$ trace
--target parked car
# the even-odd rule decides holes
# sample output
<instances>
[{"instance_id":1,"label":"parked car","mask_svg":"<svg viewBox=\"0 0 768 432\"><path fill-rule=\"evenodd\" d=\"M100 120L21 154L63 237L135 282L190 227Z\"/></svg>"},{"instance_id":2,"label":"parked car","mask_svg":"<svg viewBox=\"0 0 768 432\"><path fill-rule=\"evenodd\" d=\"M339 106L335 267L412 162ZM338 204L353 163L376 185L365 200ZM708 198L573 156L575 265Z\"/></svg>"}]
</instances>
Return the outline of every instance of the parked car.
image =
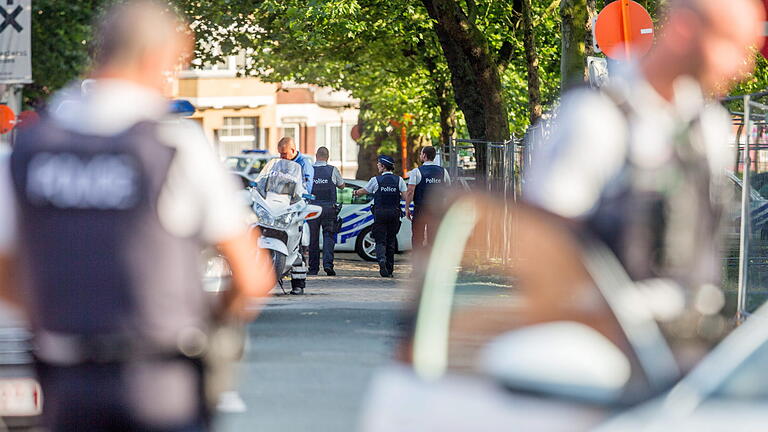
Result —
<instances>
[{"instance_id":1,"label":"parked car","mask_svg":"<svg viewBox=\"0 0 768 432\"><path fill-rule=\"evenodd\" d=\"M768 222L768 200L764 197L752 186L750 197L750 204L752 220L752 237L764 240L768 240L768 227L765 222ZM732 241L737 241L740 234L741 208L741 202L743 186L742 180L731 172L727 172L729 182L733 187L732 191L734 204L729 209L727 213L728 217L728 238Z\"/></svg>"},{"instance_id":2,"label":"parked car","mask_svg":"<svg viewBox=\"0 0 768 432\"><path fill-rule=\"evenodd\" d=\"M367 195L360 197L355 197L352 192L365 186L366 182L361 180L345 179L345 188L337 191L337 202L343 206L339 216L342 220L342 226L340 231L337 235L335 251L354 251L363 259L369 261L375 261L375 242L372 235L373 214L371 212L372 195ZM411 250L412 246L411 241L411 221L403 216L401 220L402 224L397 236L398 252ZM401 205L404 214L405 203L401 200Z\"/></svg>"},{"instance_id":3,"label":"parked car","mask_svg":"<svg viewBox=\"0 0 768 432\"><path fill-rule=\"evenodd\" d=\"M601 426L594 432L642 431L652 432L661 431L697 431L720 432L764 430L768 422L768 371L765 366L768 361L768 305L764 305L741 326L732 332L687 375L667 393L638 407L617 416Z\"/></svg>"},{"instance_id":4,"label":"parked car","mask_svg":"<svg viewBox=\"0 0 768 432\"><path fill-rule=\"evenodd\" d=\"M40 386L35 377L31 352L31 336L20 316L4 304L0 303L0 430L29 430L39 427L39 418L43 405L43 398Z\"/></svg>"},{"instance_id":5,"label":"parked car","mask_svg":"<svg viewBox=\"0 0 768 432\"><path fill-rule=\"evenodd\" d=\"M266 150L243 150L242 155L227 157L224 161L225 165L230 171L244 175L249 178L254 178L268 162L268 161L277 157L276 155L271 154Z\"/></svg>"},{"instance_id":6,"label":"parked car","mask_svg":"<svg viewBox=\"0 0 768 432\"><path fill-rule=\"evenodd\" d=\"M359 430L364 432L429 431L519 431L574 432L591 430L616 413L667 391L679 377L679 366L654 317L656 313L607 248L593 240L575 236L554 216L521 205L505 207L496 197L483 197L476 193L457 197L441 211L439 232L428 257L413 257L424 260L414 278L416 304L405 307L405 331L393 362L375 373L365 402ZM503 250L505 245L511 246L507 262L492 263L491 250ZM501 232L515 232L516 240L509 244Z\"/></svg>"}]
</instances>

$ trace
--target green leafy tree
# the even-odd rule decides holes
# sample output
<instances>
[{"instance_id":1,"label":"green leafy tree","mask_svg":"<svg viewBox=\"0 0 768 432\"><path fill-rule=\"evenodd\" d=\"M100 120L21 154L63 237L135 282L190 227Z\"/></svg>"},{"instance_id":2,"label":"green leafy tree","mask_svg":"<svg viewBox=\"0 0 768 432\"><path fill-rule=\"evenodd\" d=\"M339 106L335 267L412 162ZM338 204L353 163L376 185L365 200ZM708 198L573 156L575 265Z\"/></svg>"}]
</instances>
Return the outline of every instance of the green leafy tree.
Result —
<instances>
[{"instance_id":1,"label":"green leafy tree","mask_svg":"<svg viewBox=\"0 0 768 432\"><path fill-rule=\"evenodd\" d=\"M87 68L89 60L88 45L92 37L92 23L107 1L103 0L84 0L72 1L50 0L33 0L32 5L32 67L34 84L25 86L23 95L25 106L40 106L54 92L82 74Z\"/></svg>"}]
</instances>

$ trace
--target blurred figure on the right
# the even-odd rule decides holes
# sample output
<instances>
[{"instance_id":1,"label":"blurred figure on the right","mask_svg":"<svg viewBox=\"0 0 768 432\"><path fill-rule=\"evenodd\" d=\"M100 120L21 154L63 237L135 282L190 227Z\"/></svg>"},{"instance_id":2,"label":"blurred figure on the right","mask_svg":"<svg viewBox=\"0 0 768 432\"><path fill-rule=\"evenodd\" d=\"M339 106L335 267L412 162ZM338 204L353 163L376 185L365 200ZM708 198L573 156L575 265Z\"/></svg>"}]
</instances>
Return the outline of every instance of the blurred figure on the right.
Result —
<instances>
[{"instance_id":1,"label":"blurred figure on the right","mask_svg":"<svg viewBox=\"0 0 768 432\"><path fill-rule=\"evenodd\" d=\"M584 89L575 90L564 98L551 139L539 150L531 167L525 195L529 202L571 220L595 235L612 249L635 281L666 280L679 287L688 305L703 292L713 293L721 283L719 233L725 201L725 169L731 158L728 143L730 118L716 100L753 69L755 52L763 40L765 15L762 3L756 0L670 0L656 46L647 56L628 67L600 92Z\"/></svg>"}]
</instances>

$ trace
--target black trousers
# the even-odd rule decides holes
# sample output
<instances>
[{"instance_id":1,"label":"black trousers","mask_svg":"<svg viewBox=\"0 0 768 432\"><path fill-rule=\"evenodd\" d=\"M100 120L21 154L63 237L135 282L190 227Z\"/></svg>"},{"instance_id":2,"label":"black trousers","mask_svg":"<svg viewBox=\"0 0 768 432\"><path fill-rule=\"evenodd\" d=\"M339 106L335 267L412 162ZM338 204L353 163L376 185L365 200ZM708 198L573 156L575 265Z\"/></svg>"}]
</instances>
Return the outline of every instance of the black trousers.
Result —
<instances>
[{"instance_id":1,"label":"black trousers","mask_svg":"<svg viewBox=\"0 0 768 432\"><path fill-rule=\"evenodd\" d=\"M208 430L209 420L203 397L202 376L202 365L195 361L183 359L176 360L163 359L121 363L97 364L91 363L64 367L38 363L36 367L44 395L43 424L52 432L76 431L81 432L203 432Z\"/></svg>"},{"instance_id":2,"label":"black trousers","mask_svg":"<svg viewBox=\"0 0 768 432\"><path fill-rule=\"evenodd\" d=\"M390 209L374 210L374 222L372 228L372 232L376 245L376 252L377 260L381 266L391 273L394 268L394 256L396 252L396 237L401 225L401 211L398 207L397 209Z\"/></svg>"},{"instance_id":3,"label":"black trousers","mask_svg":"<svg viewBox=\"0 0 768 432\"><path fill-rule=\"evenodd\" d=\"M437 225L433 219L420 212L418 208L415 208L413 213L412 228L412 241L413 249L416 250L431 245L437 232Z\"/></svg>"},{"instance_id":4,"label":"black trousers","mask_svg":"<svg viewBox=\"0 0 768 432\"><path fill-rule=\"evenodd\" d=\"M323 268L333 269L334 252L337 230L336 224L337 216L334 207L324 206L320 217L308 222L310 233L309 253L308 262L308 272L315 272L319 271L320 257L319 241L322 228L323 242L322 254L323 258Z\"/></svg>"}]
</instances>

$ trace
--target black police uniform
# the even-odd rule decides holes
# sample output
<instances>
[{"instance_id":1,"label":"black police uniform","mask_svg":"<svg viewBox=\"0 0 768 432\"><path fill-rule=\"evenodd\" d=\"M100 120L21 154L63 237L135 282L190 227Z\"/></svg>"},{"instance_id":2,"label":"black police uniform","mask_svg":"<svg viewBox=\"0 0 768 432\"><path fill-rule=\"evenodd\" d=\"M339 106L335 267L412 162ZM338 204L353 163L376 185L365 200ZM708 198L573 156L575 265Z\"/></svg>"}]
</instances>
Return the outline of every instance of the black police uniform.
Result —
<instances>
[{"instance_id":1,"label":"black police uniform","mask_svg":"<svg viewBox=\"0 0 768 432\"><path fill-rule=\"evenodd\" d=\"M424 244L425 236L428 242L432 240L435 233L435 228L428 220L428 218L422 217L425 202L432 193L433 188L438 187L445 182L445 168L435 165L423 165L417 169L421 172L421 180L415 187L413 200L414 204L412 231L413 229L413 244L415 248L420 247Z\"/></svg>"},{"instance_id":2,"label":"black police uniform","mask_svg":"<svg viewBox=\"0 0 768 432\"><path fill-rule=\"evenodd\" d=\"M397 245L396 237L401 225L401 194L399 186L401 178L390 173L377 176L378 189L374 194L374 203L372 209L374 220L372 228L372 234L376 243L376 254L382 276L391 276L394 269L394 257Z\"/></svg>"},{"instance_id":3,"label":"black police uniform","mask_svg":"<svg viewBox=\"0 0 768 432\"><path fill-rule=\"evenodd\" d=\"M314 167L313 192L316 198L312 203L322 207L322 213L319 218L308 222L310 230L309 259L308 272L315 275L319 270L320 252L319 248L320 228L323 232L323 269L333 271L334 250L336 239L336 223L337 217L335 205L336 201L336 186L333 180L334 167L329 165Z\"/></svg>"},{"instance_id":4,"label":"black police uniform","mask_svg":"<svg viewBox=\"0 0 768 432\"><path fill-rule=\"evenodd\" d=\"M199 243L196 238L180 238L164 230L157 212L158 199L175 152L157 140L157 123L140 123L118 136L105 137L84 135L58 128L51 120L44 120L35 127L19 134L11 160L11 172L20 215L22 278L36 342L38 371L45 400L44 423L56 430L148 430L167 431L199 429L206 423L201 363L181 355L187 336L206 332L208 308L199 275Z\"/></svg>"}]
</instances>

